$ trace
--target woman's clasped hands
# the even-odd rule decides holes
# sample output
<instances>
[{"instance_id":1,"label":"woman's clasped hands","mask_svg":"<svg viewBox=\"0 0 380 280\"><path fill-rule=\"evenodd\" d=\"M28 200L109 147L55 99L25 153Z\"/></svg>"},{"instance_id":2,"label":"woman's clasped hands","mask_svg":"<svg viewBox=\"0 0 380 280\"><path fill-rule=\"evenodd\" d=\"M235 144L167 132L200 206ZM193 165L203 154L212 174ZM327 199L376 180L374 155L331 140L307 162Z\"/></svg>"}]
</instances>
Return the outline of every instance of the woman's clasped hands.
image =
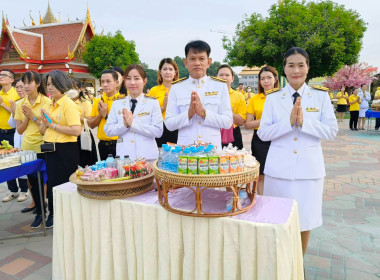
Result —
<instances>
[{"instance_id":1,"label":"woman's clasped hands","mask_svg":"<svg viewBox=\"0 0 380 280\"><path fill-rule=\"evenodd\" d=\"M292 126L295 125L302 126L303 122L303 113L301 105L301 99L302 98L298 97L292 109L290 116L290 122Z\"/></svg>"}]
</instances>

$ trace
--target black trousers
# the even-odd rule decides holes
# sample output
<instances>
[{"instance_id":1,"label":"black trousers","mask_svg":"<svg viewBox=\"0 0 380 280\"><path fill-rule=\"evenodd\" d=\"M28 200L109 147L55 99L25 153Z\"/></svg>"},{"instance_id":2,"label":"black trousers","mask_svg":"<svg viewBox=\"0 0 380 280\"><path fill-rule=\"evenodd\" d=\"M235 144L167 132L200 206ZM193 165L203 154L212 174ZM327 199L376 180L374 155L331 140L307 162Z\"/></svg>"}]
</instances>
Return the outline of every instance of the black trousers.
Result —
<instances>
[{"instance_id":1,"label":"black trousers","mask_svg":"<svg viewBox=\"0 0 380 280\"><path fill-rule=\"evenodd\" d=\"M380 118L376 118L376 120L375 129L379 129L380 125Z\"/></svg>"},{"instance_id":2,"label":"black trousers","mask_svg":"<svg viewBox=\"0 0 380 280\"><path fill-rule=\"evenodd\" d=\"M40 187L39 187L37 173L28 175L28 178L31 185L31 191L35 204L36 210L36 214L41 216L42 212L40 198ZM44 160L45 158L44 153L38 153L37 156L37 158L42 159ZM43 185L43 179L41 175L42 192L42 196L44 200ZM46 205L44 208L44 212L46 212Z\"/></svg>"},{"instance_id":3,"label":"black trousers","mask_svg":"<svg viewBox=\"0 0 380 280\"><path fill-rule=\"evenodd\" d=\"M81 150L80 138L81 136L78 137L78 145L80 152L80 166L83 167L92 165L96 163L98 159L97 158L96 146L92 132L90 132L92 150L90 151L85 150Z\"/></svg>"},{"instance_id":4,"label":"black trousers","mask_svg":"<svg viewBox=\"0 0 380 280\"><path fill-rule=\"evenodd\" d=\"M243 144L241 131L239 126L238 126L233 129L234 142L233 140L232 144L233 146L238 148L239 150L243 149ZM223 144L222 142L222 147L228 146L228 144Z\"/></svg>"},{"instance_id":5,"label":"black trousers","mask_svg":"<svg viewBox=\"0 0 380 280\"><path fill-rule=\"evenodd\" d=\"M350 122L349 120L350 129L357 129L358 119L359 115L359 111L350 111Z\"/></svg>"},{"instance_id":6,"label":"black trousers","mask_svg":"<svg viewBox=\"0 0 380 280\"><path fill-rule=\"evenodd\" d=\"M0 142L4 140L8 141L10 145L14 146L14 139L15 129L9 129L11 130L0 131ZM18 187L16 179L8 181L7 182L7 183L9 191L14 192L18 192ZM20 190L23 192L25 192L26 191ZM20 187L21 189L21 186ZM27 191L27 188L26 189Z\"/></svg>"},{"instance_id":7,"label":"black trousers","mask_svg":"<svg viewBox=\"0 0 380 280\"><path fill-rule=\"evenodd\" d=\"M159 138L155 138L157 145L159 148L163 146L162 145L167 143L168 142L173 143L177 143L178 139L178 130L173 131L169 131L166 127L164 123L163 126L163 133L161 137Z\"/></svg>"},{"instance_id":8,"label":"black trousers","mask_svg":"<svg viewBox=\"0 0 380 280\"><path fill-rule=\"evenodd\" d=\"M260 164L260 174L264 174L264 172L265 164L268 152L270 147L271 141L262 141L259 137L257 133L257 130L254 130L254 132L251 143L251 148L252 154Z\"/></svg>"},{"instance_id":9,"label":"black trousers","mask_svg":"<svg viewBox=\"0 0 380 280\"><path fill-rule=\"evenodd\" d=\"M110 141L106 141L100 140L98 144L98 145L100 160L106 160L108 156L108 154L112 154L113 157L117 156L116 155L116 145L117 141L116 140Z\"/></svg>"}]
</instances>

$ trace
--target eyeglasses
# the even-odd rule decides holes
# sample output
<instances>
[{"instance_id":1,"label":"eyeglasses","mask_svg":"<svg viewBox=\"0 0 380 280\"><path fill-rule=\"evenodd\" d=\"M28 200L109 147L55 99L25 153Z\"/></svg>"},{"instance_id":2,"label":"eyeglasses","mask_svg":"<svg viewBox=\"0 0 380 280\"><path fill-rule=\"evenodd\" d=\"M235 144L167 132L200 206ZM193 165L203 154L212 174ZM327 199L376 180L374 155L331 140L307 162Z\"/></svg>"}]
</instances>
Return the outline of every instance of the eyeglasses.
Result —
<instances>
[{"instance_id":1,"label":"eyeglasses","mask_svg":"<svg viewBox=\"0 0 380 280\"><path fill-rule=\"evenodd\" d=\"M0 77L7 77L12 78L12 77L6 74L1 74L0 72Z\"/></svg>"}]
</instances>

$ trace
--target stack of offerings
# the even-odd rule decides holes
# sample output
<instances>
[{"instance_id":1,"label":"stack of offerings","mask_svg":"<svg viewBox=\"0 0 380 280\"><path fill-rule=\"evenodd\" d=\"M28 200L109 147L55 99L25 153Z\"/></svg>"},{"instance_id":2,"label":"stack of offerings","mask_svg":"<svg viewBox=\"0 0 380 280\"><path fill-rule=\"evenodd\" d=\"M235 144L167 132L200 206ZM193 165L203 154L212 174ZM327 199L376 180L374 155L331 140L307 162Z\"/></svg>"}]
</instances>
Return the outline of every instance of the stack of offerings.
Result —
<instances>
[{"instance_id":1,"label":"stack of offerings","mask_svg":"<svg viewBox=\"0 0 380 280\"><path fill-rule=\"evenodd\" d=\"M33 161L37 159L37 153L34 151L21 151L20 149L14 148L10 145L8 141L4 140L2 142L1 140L0 151L0 169L3 169L19 165L25 163Z\"/></svg>"},{"instance_id":2,"label":"stack of offerings","mask_svg":"<svg viewBox=\"0 0 380 280\"><path fill-rule=\"evenodd\" d=\"M215 174L221 174L236 173L245 171L245 158L249 156L245 150L237 150L237 148L230 145L219 152L213 145L193 145L184 147L163 145L163 146L160 150L158 161L158 167L166 171L182 174L200 175Z\"/></svg>"},{"instance_id":3,"label":"stack of offerings","mask_svg":"<svg viewBox=\"0 0 380 280\"><path fill-rule=\"evenodd\" d=\"M105 161L99 161L94 165L83 168L79 166L76 172L77 178L83 181L100 182L105 182L122 181L132 179L140 178L145 176L153 172L153 171L148 163L145 159L141 158L134 161L130 160L128 154L122 159L117 155L114 159L110 153Z\"/></svg>"}]
</instances>

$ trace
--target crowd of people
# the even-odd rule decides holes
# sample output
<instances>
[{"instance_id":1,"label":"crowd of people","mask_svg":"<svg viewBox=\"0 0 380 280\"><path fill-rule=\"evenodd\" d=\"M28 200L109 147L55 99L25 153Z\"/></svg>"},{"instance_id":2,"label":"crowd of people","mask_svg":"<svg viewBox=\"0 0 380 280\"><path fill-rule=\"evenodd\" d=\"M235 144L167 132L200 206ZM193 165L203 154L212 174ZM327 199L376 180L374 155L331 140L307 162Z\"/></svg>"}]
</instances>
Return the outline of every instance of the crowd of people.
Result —
<instances>
[{"instance_id":1,"label":"crowd of people","mask_svg":"<svg viewBox=\"0 0 380 280\"><path fill-rule=\"evenodd\" d=\"M308 54L301 48L292 48L285 53L283 67L288 83L286 87L280 89L277 69L267 65L260 70L258 92L255 96L249 88L244 90L241 84L237 90L231 89L235 73L229 65L220 65L215 78L205 75L212 62L210 55L211 48L205 41L190 41L186 46L184 63L189 72L189 77L179 78L179 71L175 61L169 58L163 58L158 67L157 86L152 88L146 96L143 92L147 79L144 68L135 64L129 65L125 70L115 67L103 71L101 77L102 94L90 101L78 79L70 80L65 72L51 71L44 78L32 71L24 73L14 89L15 75L12 71L4 69L0 71L0 138L8 140L12 145L18 140L22 149L36 151L39 158L46 160L48 179L46 183L47 206L49 213L46 223L47 228L52 227L54 219L52 191L54 187L67 181L78 165L91 165L98 160L94 139L91 135L91 148L84 149L81 144L83 127L97 128L99 160L104 160L110 155L129 156L131 160L142 157L150 161L157 160L159 147L168 142L186 145L199 141L210 143L219 149L231 143L240 149L244 148L240 126L253 130L251 145L252 153L260 163L260 177L257 194L292 198L297 200L300 214L301 236L304 253L306 249L311 229L320 226L322 222L322 196L325 171L320 139L333 139L337 133L338 127L328 91L307 86L305 82L310 67ZM37 178L32 174L26 178L19 178L20 195L16 181L8 182L9 194L2 201L9 201L17 197L20 202L27 199L28 182L34 202L27 211L36 210L36 217L30 227L37 228L42 224L42 211ZM347 96L343 88L338 101L338 116L341 121L342 104L348 100L353 111L358 111L357 117L362 119L358 100ZM362 100L367 98L366 88L362 88L362 94L353 92ZM351 126L356 127L354 119Z\"/></svg>"}]
</instances>

